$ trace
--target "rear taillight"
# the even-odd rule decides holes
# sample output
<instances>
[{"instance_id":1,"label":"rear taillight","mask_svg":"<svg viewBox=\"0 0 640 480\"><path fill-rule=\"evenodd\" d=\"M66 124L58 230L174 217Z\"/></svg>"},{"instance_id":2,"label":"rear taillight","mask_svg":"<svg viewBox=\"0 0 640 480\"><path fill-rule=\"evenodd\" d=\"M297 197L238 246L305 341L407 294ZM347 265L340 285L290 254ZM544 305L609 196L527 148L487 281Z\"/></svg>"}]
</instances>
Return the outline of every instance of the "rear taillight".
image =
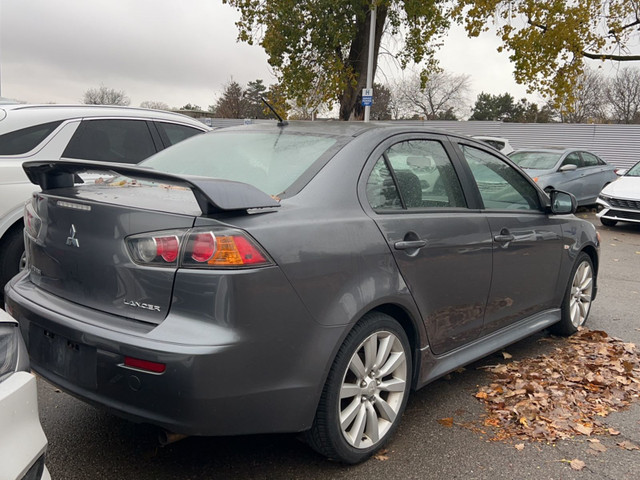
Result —
<instances>
[{"instance_id":1,"label":"rear taillight","mask_svg":"<svg viewBox=\"0 0 640 480\"><path fill-rule=\"evenodd\" d=\"M24 208L23 218L25 229L28 235L34 238L38 238L39 233L41 228L41 220L36 213L32 201L26 204Z\"/></svg>"},{"instance_id":2,"label":"rear taillight","mask_svg":"<svg viewBox=\"0 0 640 480\"><path fill-rule=\"evenodd\" d=\"M172 232L161 234L149 234L130 237L126 240L129 252L136 263L151 265L164 265L169 266L177 264L177 260L180 250L180 240L178 235Z\"/></svg>"},{"instance_id":3,"label":"rear taillight","mask_svg":"<svg viewBox=\"0 0 640 480\"><path fill-rule=\"evenodd\" d=\"M254 240L242 231L233 229L206 229L198 228L184 231L156 232L128 237L126 242L129 253L135 263L152 266L178 266L186 268L235 268L269 266L273 264L268 256Z\"/></svg>"}]
</instances>

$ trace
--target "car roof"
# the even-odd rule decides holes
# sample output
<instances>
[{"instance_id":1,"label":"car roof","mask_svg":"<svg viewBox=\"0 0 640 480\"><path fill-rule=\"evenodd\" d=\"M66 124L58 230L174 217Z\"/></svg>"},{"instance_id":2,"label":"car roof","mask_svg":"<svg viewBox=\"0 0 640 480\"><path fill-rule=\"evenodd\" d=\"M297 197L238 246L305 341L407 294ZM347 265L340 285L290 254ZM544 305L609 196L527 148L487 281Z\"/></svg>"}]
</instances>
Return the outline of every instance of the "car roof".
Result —
<instances>
[{"instance_id":1,"label":"car roof","mask_svg":"<svg viewBox=\"0 0 640 480\"><path fill-rule=\"evenodd\" d=\"M277 121L271 122L262 122L254 124L234 126L216 130L217 132L232 131L277 131L307 134L315 134L350 137L356 137L368 133L375 135L376 131L384 130L386 134L418 133L442 135L468 140L479 144L480 142L464 135L431 127L427 127L422 124L416 124L381 122L348 122L337 120L323 121L290 121L284 126L278 126Z\"/></svg>"},{"instance_id":2,"label":"car roof","mask_svg":"<svg viewBox=\"0 0 640 480\"><path fill-rule=\"evenodd\" d=\"M44 104L6 104L0 106L0 125L4 131L8 122L12 124L8 129L11 130L42 123L80 118L107 118L111 117L154 120L186 124L206 130L211 130L204 123L182 114L160 110L156 110L132 107L103 105L74 105Z\"/></svg>"}]
</instances>

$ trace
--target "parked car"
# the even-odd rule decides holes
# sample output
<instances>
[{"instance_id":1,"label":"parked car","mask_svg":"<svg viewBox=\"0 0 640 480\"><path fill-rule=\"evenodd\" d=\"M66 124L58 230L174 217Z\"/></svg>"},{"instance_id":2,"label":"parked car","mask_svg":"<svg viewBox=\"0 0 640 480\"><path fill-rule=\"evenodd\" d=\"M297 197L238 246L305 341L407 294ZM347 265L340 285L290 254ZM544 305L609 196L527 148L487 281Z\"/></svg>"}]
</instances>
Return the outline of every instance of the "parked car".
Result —
<instances>
[{"instance_id":1,"label":"parked car","mask_svg":"<svg viewBox=\"0 0 640 480\"><path fill-rule=\"evenodd\" d=\"M0 111L0 306L4 284L17 273L23 260L22 217L24 203L29 199L34 187L28 180L21 166L24 160L56 160L62 157L79 159L115 162L136 163L161 150L186 138L210 129L200 122L186 116L169 112L123 107L78 105L35 105L15 104L1 106Z\"/></svg>"},{"instance_id":2,"label":"parked car","mask_svg":"<svg viewBox=\"0 0 640 480\"><path fill-rule=\"evenodd\" d=\"M640 161L631 168L625 171L624 175L604 188L597 199L597 203L600 209L597 215L603 225L612 227L616 225L618 221L640 223Z\"/></svg>"},{"instance_id":3,"label":"parked car","mask_svg":"<svg viewBox=\"0 0 640 480\"><path fill-rule=\"evenodd\" d=\"M191 138L134 166L64 162L27 162L24 167L30 179L42 187L25 209L28 269L11 281L6 290L6 303L24 331L34 370L60 388L133 421L153 423L172 433L192 435L224 435L274 432L303 432L312 447L330 458L349 463L361 462L382 447L396 430L410 391L545 327L569 335L585 323L596 293L599 243L594 225L573 216L575 197L555 190L549 198L530 178L492 148L467 137L441 134L423 127L311 122L280 126L265 124L226 128ZM74 185L76 173L100 170L99 183Z\"/></svg>"},{"instance_id":4,"label":"parked car","mask_svg":"<svg viewBox=\"0 0 640 480\"><path fill-rule=\"evenodd\" d=\"M617 178L614 167L592 153L578 149L563 149L549 148L547 149L526 149L518 150L510 154L509 158L531 176L540 187L549 192L555 189L560 189L571 193L576 197L579 206L595 204L599 193L603 188Z\"/></svg>"},{"instance_id":5,"label":"parked car","mask_svg":"<svg viewBox=\"0 0 640 480\"><path fill-rule=\"evenodd\" d=\"M49 473L45 466L47 440L41 426L38 413L36 379L29 371L28 355L17 322L0 308L0 478L4 480L43 480L50 479Z\"/></svg>"},{"instance_id":6,"label":"parked car","mask_svg":"<svg viewBox=\"0 0 640 480\"><path fill-rule=\"evenodd\" d=\"M493 147L505 155L507 155L515 150L511 145L508 139L497 137L486 136L482 136L474 135L472 138L479 140Z\"/></svg>"}]
</instances>

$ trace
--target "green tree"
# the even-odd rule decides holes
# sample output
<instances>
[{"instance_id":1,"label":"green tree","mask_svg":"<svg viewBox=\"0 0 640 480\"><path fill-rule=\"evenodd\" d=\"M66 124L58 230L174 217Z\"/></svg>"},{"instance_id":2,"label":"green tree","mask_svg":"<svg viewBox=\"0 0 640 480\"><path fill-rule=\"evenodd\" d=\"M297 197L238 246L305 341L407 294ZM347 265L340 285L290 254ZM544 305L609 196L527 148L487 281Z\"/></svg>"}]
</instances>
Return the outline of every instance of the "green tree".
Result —
<instances>
[{"instance_id":1,"label":"green tree","mask_svg":"<svg viewBox=\"0 0 640 480\"><path fill-rule=\"evenodd\" d=\"M477 97L470 120L512 121L515 111L514 97L507 93L500 95L494 95L482 92Z\"/></svg>"},{"instance_id":2,"label":"green tree","mask_svg":"<svg viewBox=\"0 0 640 480\"><path fill-rule=\"evenodd\" d=\"M246 109L244 117L249 118L262 119L267 118L265 111L265 106L262 100L267 91L267 87L263 84L263 80L257 79L258 80L248 82L247 87L244 93L244 97L246 101Z\"/></svg>"},{"instance_id":3,"label":"green tree","mask_svg":"<svg viewBox=\"0 0 640 480\"><path fill-rule=\"evenodd\" d=\"M392 92L387 86L375 83L373 87L374 94L373 101L370 112L370 119L379 121L384 120L391 120L392 118L391 104Z\"/></svg>"},{"instance_id":4,"label":"green tree","mask_svg":"<svg viewBox=\"0 0 640 480\"><path fill-rule=\"evenodd\" d=\"M557 107L560 103L569 104L576 93L574 81L584 72L585 60L640 61L640 55L625 54L633 41L638 40L638 26L640 22L640 6L636 0L587 0L583 1L563 0L456 0L453 16L465 26L470 36L477 36L488 29L490 24L494 24L503 43L501 49L509 50L516 81L529 87L530 91L538 91L555 102Z\"/></svg>"},{"instance_id":5,"label":"green tree","mask_svg":"<svg viewBox=\"0 0 640 480\"><path fill-rule=\"evenodd\" d=\"M366 86L367 56L369 41L370 10L373 3L377 5L374 48L374 77L383 33L405 39L397 57L403 69L411 62L423 62L428 67L435 65L434 54L439 40L449 26L445 0L420 1L416 0L275 0L267 1L245 0L222 0L240 11L241 17L237 24L239 31L238 39L252 44L257 41L265 50L269 61L290 98L300 105L304 105L308 92L313 92L325 102L337 101L340 105L339 117L344 120L352 119L359 100L360 91Z\"/></svg>"}]
</instances>

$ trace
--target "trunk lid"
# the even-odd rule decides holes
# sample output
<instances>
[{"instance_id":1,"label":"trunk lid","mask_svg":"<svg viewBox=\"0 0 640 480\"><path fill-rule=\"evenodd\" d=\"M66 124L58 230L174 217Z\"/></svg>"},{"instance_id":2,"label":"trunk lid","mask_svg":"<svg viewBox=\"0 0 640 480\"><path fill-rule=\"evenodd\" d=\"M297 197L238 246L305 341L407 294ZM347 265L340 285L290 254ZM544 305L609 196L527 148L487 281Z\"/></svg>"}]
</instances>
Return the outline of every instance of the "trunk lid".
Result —
<instances>
[{"instance_id":1,"label":"trunk lid","mask_svg":"<svg viewBox=\"0 0 640 480\"><path fill-rule=\"evenodd\" d=\"M128 236L148 232L191 228L195 215L184 212L154 211L140 208L139 198L149 193L145 187L134 189L121 189L117 192L102 191L98 188L83 196L83 189L36 194L34 204L36 212L42 222L37 241L29 238L26 242L31 281L44 290L66 300L98 310L157 324L164 319L170 306L174 277L177 267L149 267L135 264L129 255L125 241ZM183 205L173 191L164 197L164 201L155 195L160 205ZM90 198L96 196L102 197L100 203Z\"/></svg>"},{"instance_id":2,"label":"trunk lid","mask_svg":"<svg viewBox=\"0 0 640 480\"><path fill-rule=\"evenodd\" d=\"M127 245L127 238L136 235L164 232L160 235L180 237L193 227L196 217L221 213L245 214L252 209L264 211L279 204L266 194L247 184L200 177L183 177L126 165L63 161L59 162L25 162L24 168L29 178L43 188L43 192L35 194L25 213L25 240L30 279L35 285L52 294L83 306L149 323L160 323L166 316L171 304L173 286L177 265L151 266L135 262ZM77 185L80 173L95 172L110 175L105 181L99 177L94 183Z\"/></svg>"}]
</instances>

